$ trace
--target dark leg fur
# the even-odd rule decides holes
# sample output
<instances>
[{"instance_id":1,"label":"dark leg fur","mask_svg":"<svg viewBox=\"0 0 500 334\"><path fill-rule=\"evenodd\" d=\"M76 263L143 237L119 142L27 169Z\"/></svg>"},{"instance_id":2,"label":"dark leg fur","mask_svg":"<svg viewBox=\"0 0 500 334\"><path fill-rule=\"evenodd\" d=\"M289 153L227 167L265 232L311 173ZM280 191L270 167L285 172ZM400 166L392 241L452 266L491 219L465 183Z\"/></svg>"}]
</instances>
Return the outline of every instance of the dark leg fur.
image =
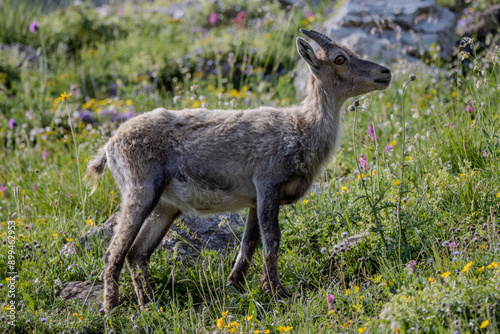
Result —
<instances>
[{"instance_id":1,"label":"dark leg fur","mask_svg":"<svg viewBox=\"0 0 500 334\"><path fill-rule=\"evenodd\" d=\"M126 257L127 264L130 271L135 291L138 298L138 303L143 310L145 305L152 301L153 295L153 291L148 278L148 274L147 270L150 257L161 241L173 222L180 213L177 209L160 201L146 220L128 253Z\"/></svg>"},{"instance_id":2,"label":"dark leg fur","mask_svg":"<svg viewBox=\"0 0 500 334\"><path fill-rule=\"evenodd\" d=\"M115 234L104 256L104 296L103 307L106 312L111 311L114 307L118 306L118 301L119 291L118 284L121 270L127 254L142 226L144 221L151 212L158 201L161 191L158 186L152 185L148 186L143 184L142 187L129 187L136 192L123 191L121 209Z\"/></svg>"},{"instance_id":3,"label":"dark leg fur","mask_svg":"<svg viewBox=\"0 0 500 334\"><path fill-rule=\"evenodd\" d=\"M255 250L260 240L260 233L258 221L257 209L251 208L249 211L243 237L241 243L239 253L231 273L228 279L228 284L241 292L243 292L245 288L245 279Z\"/></svg>"},{"instance_id":4,"label":"dark leg fur","mask_svg":"<svg viewBox=\"0 0 500 334\"><path fill-rule=\"evenodd\" d=\"M291 295L280 282L278 268L278 254L281 237L278 218L281 191L281 187L272 187L268 184L263 184L260 188L257 185L257 195L258 193L257 204L258 218L264 251L265 261L263 267L263 275L261 279L262 285L266 292L272 296L278 295L287 297Z\"/></svg>"}]
</instances>

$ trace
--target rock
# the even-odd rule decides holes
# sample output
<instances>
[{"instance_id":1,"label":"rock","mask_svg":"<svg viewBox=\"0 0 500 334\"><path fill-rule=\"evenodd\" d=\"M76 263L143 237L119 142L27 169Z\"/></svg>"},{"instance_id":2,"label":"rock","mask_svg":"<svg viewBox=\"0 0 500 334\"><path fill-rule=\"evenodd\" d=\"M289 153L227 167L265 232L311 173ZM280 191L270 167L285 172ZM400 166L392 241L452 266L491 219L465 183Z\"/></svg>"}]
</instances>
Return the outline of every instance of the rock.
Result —
<instances>
[{"instance_id":1,"label":"rock","mask_svg":"<svg viewBox=\"0 0 500 334\"><path fill-rule=\"evenodd\" d=\"M176 255L183 257L197 258L200 253L203 249L208 249L218 251L222 251L236 247L239 243L237 236L237 230L244 225L244 221L239 213L228 213L223 215L199 216L182 216L174 222L158 250L169 250ZM114 214L102 225L93 228L80 238L80 249L89 249L95 246L102 247L107 247L114 233L114 229L116 225L117 214Z\"/></svg>"},{"instance_id":2,"label":"rock","mask_svg":"<svg viewBox=\"0 0 500 334\"><path fill-rule=\"evenodd\" d=\"M370 2L361 0L351 0L346 2L336 15L325 22L321 31L338 41L346 44L362 56L366 55L384 61L393 61L402 55L408 55L415 56L428 51L433 44L440 48L440 54L442 58L450 57L455 43L455 30L458 17L448 9L437 6L434 0L375 0Z\"/></svg>"},{"instance_id":3,"label":"rock","mask_svg":"<svg viewBox=\"0 0 500 334\"><path fill-rule=\"evenodd\" d=\"M337 13L316 30L329 36L336 41L346 45L361 56L387 64L393 63L401 57L410 62L417 62L420 55L428 52L434 44L439 51L442 58L450 57L456 41L455 30L458 17L448 9L437 6L434 0L375 0L371 1L359 0L347 0ZM295 72L294 83L298 98L305 97L306 87L309 71L304 62L300 62ZM317 48L316 44L312 43L313 47Z\"/></svg>"},{"instance_id":4,"label":"rock","mask_svg":"<svg viewBox=\"0 0 500 334\"><path fill-rule=\"evenodd\" d=\"M2 58L6 58L9 62L13 62L17 67L22 67L20 66L26 65L32 68L35 68L39 66L39 57L36 50L32 47L22 44L16 43L18 44L0 44L0 49Z\"/></svg>"},{"instance_id":5,"label":"rock","mask_svg":"<svg viewBox=\"0 0 500 334\"><path fill-rule=\"evenodd\" d=\"M65 300L76 300L85 305L91 305L98 302L99 295L103 289L103 284L101 283L94 284L90 281L73 281L64 284L60 293L60 297Z\"/></svg>"}]
</instances>

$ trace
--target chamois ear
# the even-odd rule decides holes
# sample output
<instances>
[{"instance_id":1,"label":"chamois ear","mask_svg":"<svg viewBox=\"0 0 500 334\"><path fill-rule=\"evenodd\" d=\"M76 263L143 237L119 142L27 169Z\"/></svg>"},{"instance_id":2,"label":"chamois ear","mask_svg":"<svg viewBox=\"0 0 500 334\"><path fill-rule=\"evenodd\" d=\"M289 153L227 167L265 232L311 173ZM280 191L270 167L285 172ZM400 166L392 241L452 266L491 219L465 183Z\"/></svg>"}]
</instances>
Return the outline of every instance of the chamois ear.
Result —
<instances>
[{"instance_id":1,"label":"chamois ear","mask_svg":"<svg viewBox=\"0 0 500 334\"><path fill-rule=\"evenodd\" d=\"M311 71L316 76L319 72L318 60L315 54L313 49L307 41L300 37L297 37L296 41L297 49L301 57L305 60L309 67Z\"/></svg>"}]
</instances>

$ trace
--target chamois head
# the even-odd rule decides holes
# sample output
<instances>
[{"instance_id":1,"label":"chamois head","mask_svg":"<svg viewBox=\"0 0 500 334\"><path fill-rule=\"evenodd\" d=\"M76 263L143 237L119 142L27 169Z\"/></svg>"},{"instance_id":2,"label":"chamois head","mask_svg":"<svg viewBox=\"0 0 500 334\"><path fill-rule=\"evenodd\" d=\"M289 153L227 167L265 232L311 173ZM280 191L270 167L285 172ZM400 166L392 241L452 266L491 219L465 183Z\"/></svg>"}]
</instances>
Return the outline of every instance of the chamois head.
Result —
<instances>
[{"instance_id":1,"label":"chamois head","mask_svg":"<svg viewBox=\"0 0 500 334\"><path fill-rule=\"evenodd\" d=\"M337 44L330 38L316 31L300 29L303 34L309 37L313 40L320 46L320 50L315 53L311 45L302 38L298 37L296 42L298 51L301 56L306 62L314 78L321 82L323 89L329 87L340 96L345 99L367 93L371 91L386 89L389 85L392 77L389 69L385 67L369 61L362 59L350 49L342 45Z\"/></svg>"}]
</instances>

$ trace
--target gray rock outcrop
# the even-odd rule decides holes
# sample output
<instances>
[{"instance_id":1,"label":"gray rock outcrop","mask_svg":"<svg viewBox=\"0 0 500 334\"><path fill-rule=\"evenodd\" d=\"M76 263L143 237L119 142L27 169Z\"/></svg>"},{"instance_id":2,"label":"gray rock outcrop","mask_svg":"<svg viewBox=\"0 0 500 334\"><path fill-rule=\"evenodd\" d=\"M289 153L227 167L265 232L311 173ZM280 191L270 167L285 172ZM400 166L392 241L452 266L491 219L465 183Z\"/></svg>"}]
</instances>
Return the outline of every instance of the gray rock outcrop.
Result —
<instances>
[{"instance_id":1,"label":"gray rock outcrop","mask_svg":"<svg viewBox=\"0 0 500 334\"><path fill-rule=\"evenodd\" d=\"M235 248L239 244L238 229L244 225L244 221L239 213L228 213L223 215L216 215L196 217L197 216L182 216L173 223L158 250L168 250L178 256L183 257L197 258L202 250L207 249L218 251ZM107 247L113 235L116 224L117 214L114 214L103 224L92 229L80 238L80 249L90 249L95 246L100 247Z\"/></svg>"},{"instance_id":2,"label":"gray rock outcrop","mask_svg":"<svg viewBox=\"0 0 500 334\"><path fill-rule=\"evenodd\" d=\"M330 18L321 26L314 29L331 37L336 41L346 45L361 56L387 64L391 63L400 58L405 58L410 61L417 61L418 56L429 52L433 46L442 58L451 57L453 48L456 42L456 33L457 15L448 9L437 6L435 0L374 0L370 1L360 0L347 0L345 4ZM297 70L294 82L298 95L304 96L308 73L307 67L301 62Z\"/></svg>"}]
</instances>

